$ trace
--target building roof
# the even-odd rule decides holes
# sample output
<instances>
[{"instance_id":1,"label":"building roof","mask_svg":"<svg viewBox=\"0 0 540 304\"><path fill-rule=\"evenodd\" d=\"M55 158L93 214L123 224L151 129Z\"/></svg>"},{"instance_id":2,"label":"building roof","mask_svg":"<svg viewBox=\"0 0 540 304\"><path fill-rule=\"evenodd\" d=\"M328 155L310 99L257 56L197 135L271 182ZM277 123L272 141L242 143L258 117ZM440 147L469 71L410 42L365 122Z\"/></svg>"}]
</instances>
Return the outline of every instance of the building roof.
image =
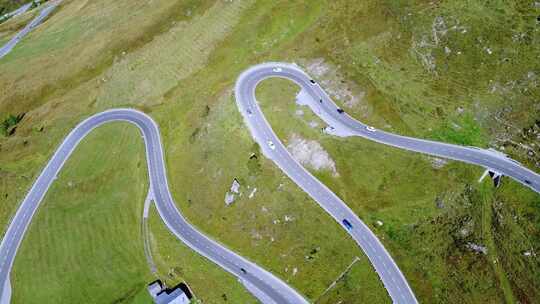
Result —
<instances>
[{"instance_id":1,"label":"building roof","mask_svg":"<svg viewBox=\"0 0 540 304\"><path fill-rule=\"evenodd\" d=\"M161 283L159 280L152 283L147 287L148 291L152 297L153 298L154 298L161 292L163 288Z\"/></svg>"},{"instance_id":2,"label":"building roof","mask_svg":"<svg viewBox=\"0 0 540 304\"><path fill-rule=\"evenodd\" d=\"M155 303L158 304L189 304L190 302L189 298L187 296L181 289L177 288L172 291L172 292L168 293L164 291L158 294L155 298Z\"/></svg>"}]
</instances>

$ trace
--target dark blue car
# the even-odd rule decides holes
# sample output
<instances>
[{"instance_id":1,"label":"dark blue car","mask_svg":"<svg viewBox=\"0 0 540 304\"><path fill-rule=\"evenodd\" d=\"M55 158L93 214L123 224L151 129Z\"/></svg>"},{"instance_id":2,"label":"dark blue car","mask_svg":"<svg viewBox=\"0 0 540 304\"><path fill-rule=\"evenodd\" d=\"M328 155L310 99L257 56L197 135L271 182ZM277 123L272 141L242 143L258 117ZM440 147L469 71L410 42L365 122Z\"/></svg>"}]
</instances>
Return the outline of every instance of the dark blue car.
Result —
<instances>
[{"instance_id":1,"label":"dark blue car","mask_svg":"<svg viewBox=\"0 0 540 304\"><path fill-rule=\"evenodd\" d=\"M343 219L342 222L345 227L349 230L352 230L353 228L352 224L346 219Z\"/></svg>"}]
</instances>

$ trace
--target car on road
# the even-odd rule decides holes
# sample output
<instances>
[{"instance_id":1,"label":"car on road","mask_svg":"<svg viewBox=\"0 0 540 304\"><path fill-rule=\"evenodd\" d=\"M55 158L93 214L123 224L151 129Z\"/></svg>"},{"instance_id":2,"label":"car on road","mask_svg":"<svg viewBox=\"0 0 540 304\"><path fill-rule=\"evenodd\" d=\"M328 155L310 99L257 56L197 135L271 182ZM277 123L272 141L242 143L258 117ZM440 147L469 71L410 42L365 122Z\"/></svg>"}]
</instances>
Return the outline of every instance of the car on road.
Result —
<instances>
[{"instance_id":1,"label":"car on road","mask_svg":"<svg viewBox=\"0 0 540 304\"><path fill-rule=\"evenodd\" d=\"M366 130L370 131L371 132L375 132L376 130L374 127L370 126L366 126Z\"/></svg>"},{"instance_id":2,"label":"car on road","mask_svg":"<svg viewBox=\"0 0 540 304\"><path fill-rule=\"evenodd\" d=\"M243 274L247 274L247 272L244 268L240 268L240 269Z\"/></svg>"},{"instance_id":3,"label":"car on road","mask_svg":"<svg viewBox=\"0 0 540 304\"><path fill-rule=\"evenodd\" d=\"M269 145L270 149L275 150L275 146L273 142L272 141L268 141L268 147Z\"/></svg>"},{"instance_id":4,"label":"car on road","mask_svg":"<svg viewBox=\"0 0 540 304\"><path fill-rule=\"evenodd\" d=\"M321 103L323 103L323 100L321 99L318 101Z\"/></svg>"},{"instance_id":5,"label":"car on road","mask_svg":"<svg viewBox=\"0 0 540 304\"><path fill-rule=\"evenodd\" d=\"M524 181L527 185L531 185L532 184L531 181L527 180L524 180Z\"/></svg>"},{"instance_id":6,"label":"car on road","mask_svg":"<svg viewBox=\"0 0 540 304\"><path fill-rule=\"evenodd\" d=\"M312 79L310 79L310 82L314 85L317 83Z\"/></svg>"},{"instance_id":7,"label":"car on road","mask_svg":"<svg viewBox=\"0 0 540 304\"><path fill-rule=\"evenodd\" d=\"M337 111L339 114L343 114L345 111L343 109L339 108L338 107Z\"/></svg>"},{"instance_id":8,"label":"car on road","mask_svg":"<svg viewBox=\"0 0 540 304\"><path fill-rule=\"evenodd\" d=\"M352 224L346 219L343 219L342 222L345 227L349 230L352 230L353 228Z\"/></svg>"},{"instance_id":9,"label":"car on road","mask_svg":"<svg viewBox=\"0 0 540 304\"><path fill-rule=\"evenodd\" d=\"M249 116L253 115L252 114L251 108L250 110L249 107L246 111Z\"/></svg>"},{"instance_id":10,"label":"car on road","mask_svg":"<svg viewBox=\"0 0 540 304\"><path fill-rule=\"evenodd\" d=\"M277 73L282 72L282 69L278 67L277 67L273 69L274 70L272 71Z\"/></svg>"}]
</instances>

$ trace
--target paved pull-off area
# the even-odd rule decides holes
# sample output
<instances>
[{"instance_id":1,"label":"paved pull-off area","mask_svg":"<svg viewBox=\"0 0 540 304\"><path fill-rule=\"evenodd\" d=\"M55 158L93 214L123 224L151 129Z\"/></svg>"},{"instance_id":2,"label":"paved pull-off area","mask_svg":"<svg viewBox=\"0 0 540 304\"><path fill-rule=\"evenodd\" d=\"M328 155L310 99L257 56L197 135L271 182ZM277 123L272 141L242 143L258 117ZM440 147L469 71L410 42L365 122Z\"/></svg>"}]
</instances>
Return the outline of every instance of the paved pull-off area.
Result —
<instances>
[{"instance_id":1,"label":"paved pull-off area","mask_svg":"<svg viewBox=\"0 0 540 304\"><path fill-rule=\"evenodd\" d=\"M88 118L75 127L63 141L37 179L19 207L8 228L0 245L0 303L9 303L11 291L9 276L16 253L33 216L40 204L47 191L66 161L82 139L95 128L105 123L113 121L124 121L132 123L140 129L145 143L147 163L150 185L150 189L158 211L169 230L178 238L195 251L212 261L235 276L254 295L264 303L308 303L305 299L296 291L275 276L224 247L206 236L193 227L179 212L169 190L160 134L157 124L148 116L142 112L130 109L114 109L97 114Z\"/></svg>"},{"instance_id":2,"label":"paved pull-off area","mask_svg":"<svg viewBox=\"0 0 540 304\"><path fill-rule=\"evenodd\" d=\"M302 102L309 106L315 113L331 127L332 133L342 136L360 136L384 144L408 150L461 161L485 167L502 173L540 193L540 176L503 155L492 151L471 147L466 147L407 137L381 131L357 121L343 112L320 86L296 65L283 63L266 63L249 68L237 79L235 91L237 104L254 138L259 144L264 154L273 161L296 183L307 193L349 233L366 254L378 274L394 303L416 303L417 301L405 278L383 245L373 233L343 201L299 164L291 155L280 141L266 120L256 100L255 91L258 84L265 79L275 77L289 79L301 87Z\"/></svg>"}]
</instances>

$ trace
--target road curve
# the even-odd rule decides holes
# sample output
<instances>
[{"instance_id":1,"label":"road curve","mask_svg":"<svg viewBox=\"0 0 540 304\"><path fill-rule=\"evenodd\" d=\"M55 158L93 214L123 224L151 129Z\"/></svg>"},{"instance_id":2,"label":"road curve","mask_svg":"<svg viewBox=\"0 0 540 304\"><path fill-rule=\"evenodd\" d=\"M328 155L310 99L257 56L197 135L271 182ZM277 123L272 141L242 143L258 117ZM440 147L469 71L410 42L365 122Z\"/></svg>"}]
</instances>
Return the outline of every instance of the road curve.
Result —
<instances>
[{"instance_id":1,"label":"road curve","mask_svg":"<svg viewBox=\"0 0 540 304\"><path fill-rule=\"evenodd\" d=\"M40 11L40 13L10 40L4 46L0 47L0 59L9 54L12 50L20 41L23 38L46 19L49 15L61 2L61 0L56 0L58 1L53 1Z\"/></svg>"},{"instance_id":2,"label":"road curve","mask_svg":"<svg viewBox=\"0 0 540 304\"><path fill-rule=\"evenodd\" d=\"M511 159L491 151L477 148L460 146L402 136L374 129L356 120L344 113L339 113L338 108L325 91L303 71L297 65L282 63L266 63L252 67L241 74L236 83L235 92L237 105L253 137L259 144L264 155L269 158L298 185L307 193L349 233L365 253L374 267L394 303L418 303L413 292L400 270L382 244L373 233L343 201L304 168L293 158L280 141L266 120L256 100L255 91L258 84L265 79L275 77L288 79L296 83L303 90L304 101L313 111L317 115L342 136L360 136L384 144L408 150L461 161L485 167L502 173L540 193L540 176ZM352 228L345 226L344 219L351 223Z\"/></svg>"},{"instance_id":3,"label":"road curve","mask_svg":"<svg viewBox=\"0 0 540 304\"><path fill-rule=\"evenodd\" d=\"M66 161L82 139L96 127L111 121L124 121L134 124L140 129L145 143L147 163L150 185L150 192L162 219L173 234L191 248L237 277L240 282L263 303L308 303L299 293L270 273L229 250L206 236L194 228L181 214L177 208L169 190L160 135L157 124L148 116L142 112L131 109L113 109L95 115L88 118L75 127L64 140L46 165L20 205L7 230L0 245L0 303L9 303L11 292L9 277L15 256L31 220L47 191Z\"/></svg>"}]
</instances>

